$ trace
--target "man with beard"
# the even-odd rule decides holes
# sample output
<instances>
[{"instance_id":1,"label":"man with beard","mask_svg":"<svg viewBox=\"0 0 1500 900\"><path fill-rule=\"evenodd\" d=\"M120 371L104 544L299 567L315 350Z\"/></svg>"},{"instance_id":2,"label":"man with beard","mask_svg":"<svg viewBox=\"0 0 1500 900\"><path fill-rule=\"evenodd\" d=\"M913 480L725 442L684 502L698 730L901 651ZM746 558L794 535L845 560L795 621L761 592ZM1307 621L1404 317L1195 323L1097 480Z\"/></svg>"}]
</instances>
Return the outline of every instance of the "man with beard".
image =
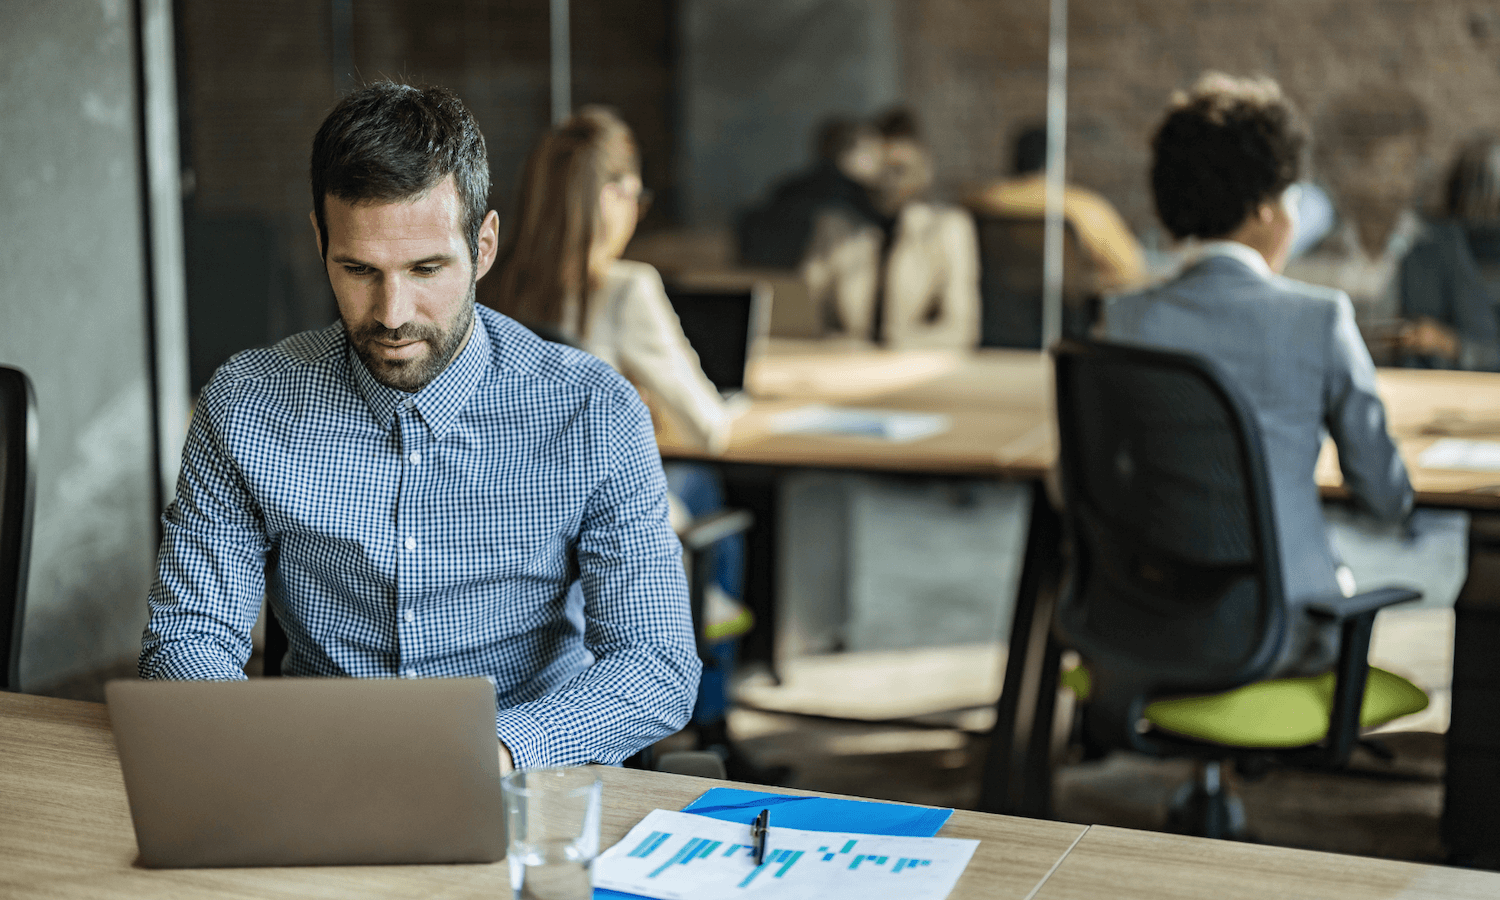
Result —
<instances>
[{"instance_id":1,"label":"man with beard","mask_svg":"<svg viewBox=\"0 0 1500 900\"><path fill-rule=\"evenodd\" d=\"M251 651L250 631L265 597L289 636L283 671L296 676L406 677L488 676L496 686L501 764L528 767L617 762L687 722L699 673L678 542L669 526L665 485L648 414L633 388L604 362L537 337L510 319L474 304L475 283L491 267L497 248L497 214L486 210L489 179L484 140L469 112L452 92L380 82L355 92L336 105L314 139L311 163L312 224L337 302L341 321L232 358L202 393L187 439L177 497L163 516L165 532L139 666L142 678L239 680Z\"/></svg>"}]
</instances>

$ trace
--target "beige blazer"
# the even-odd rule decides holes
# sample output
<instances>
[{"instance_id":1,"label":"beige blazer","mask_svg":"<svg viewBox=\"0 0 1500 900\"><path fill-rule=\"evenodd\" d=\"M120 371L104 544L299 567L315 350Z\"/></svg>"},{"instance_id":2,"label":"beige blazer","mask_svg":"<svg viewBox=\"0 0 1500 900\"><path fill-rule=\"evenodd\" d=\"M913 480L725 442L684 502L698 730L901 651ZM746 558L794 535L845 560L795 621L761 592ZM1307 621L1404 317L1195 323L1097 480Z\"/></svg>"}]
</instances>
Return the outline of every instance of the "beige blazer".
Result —
<instances>
[{"instance_id":1,"label":"beige blazer","mask_svg":"<svg viewBox=\"0 0 1500 900\"><path fill-rule=\"evenodd\" d=\"M891 347L943 347L969 349L978 345L980 322L979 271L977 238L971 216L957 207L927 202L911 202L902 208L885 268L884 342ZM826 313L833 333L873 340L875 300L883 232L875 225L856 221L842 212L824 212L815 223L813 237L801 268L812 302Z\"/></svg>"},{"instance_id":2,"label":"beige blazer","mask_svg":"<svg viewBox=\"0 0 1500 900\"><path fill-rule=\"evenodd\" d=\"M620 260L613 262L604 282L590 297L590 324L579 341L585 350L603 360L659 402L652 405L670 414L699 445L717 454L727 446L733 415L703 371L666 296L658 270L645 263ZM565 307L566 333L579 338L577 302Z\"/></svg>"}]
</instances>

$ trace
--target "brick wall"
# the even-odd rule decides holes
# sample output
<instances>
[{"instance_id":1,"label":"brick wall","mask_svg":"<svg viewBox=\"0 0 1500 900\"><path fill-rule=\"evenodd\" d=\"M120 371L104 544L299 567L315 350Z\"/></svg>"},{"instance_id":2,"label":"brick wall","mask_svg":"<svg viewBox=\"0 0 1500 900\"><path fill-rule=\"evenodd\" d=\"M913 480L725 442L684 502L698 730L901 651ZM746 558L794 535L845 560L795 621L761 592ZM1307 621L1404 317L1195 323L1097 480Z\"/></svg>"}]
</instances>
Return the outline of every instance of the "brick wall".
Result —
<instances>
[{"instance_id":1,"label":"brick wall","mask_svg":"<svg viewBox=\"0 0 1500 900\"><path fill-rule=\"evenodd\" d=\"M1156 227L1144 176L1149 160L1147 142L1171 90L1189 85L1203 70L1215 68L1235 74L1266 74L1278 79L1315 126L1327 125L1339 106L1372 93L1409 93L1425 109L1430 129L1411 172L1391 174L1429 187L1445 167L1455 144L1475 128L1500 128L1500 3L1475 0L1075 0L1070 5L1068 162L1071 179L1104 192L1138 232ZM1045 107L1047 3L988 0L908 0L903 7L908 97L922 114L937 157L940 187L951 192L1002 167L1015 129L1042 116ZM1317 175L1333 182L1327 155L1347 148L1327 145L1348 139L1324 130Z\"/></svg>"}]
</instances>

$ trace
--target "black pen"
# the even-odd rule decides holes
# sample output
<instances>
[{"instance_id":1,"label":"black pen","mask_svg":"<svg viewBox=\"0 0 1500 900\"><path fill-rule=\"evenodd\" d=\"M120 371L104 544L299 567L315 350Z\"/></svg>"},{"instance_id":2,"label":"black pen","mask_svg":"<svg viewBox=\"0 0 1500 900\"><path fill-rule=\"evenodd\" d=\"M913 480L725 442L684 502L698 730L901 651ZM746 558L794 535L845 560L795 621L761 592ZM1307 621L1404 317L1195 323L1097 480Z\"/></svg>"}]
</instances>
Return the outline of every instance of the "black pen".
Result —
<instances>
[{"instance_id":1,"label":"black pen","mask_svg":"<svg viewBox=\"0 0 1500 900\"><path fill-rule=\"evenodd\" d=\"M757 867L763 865L764 861L769 821L769 809L763 809L752 822L751 835L755 842L755 863Z\"/></svg>"}]
</instances>

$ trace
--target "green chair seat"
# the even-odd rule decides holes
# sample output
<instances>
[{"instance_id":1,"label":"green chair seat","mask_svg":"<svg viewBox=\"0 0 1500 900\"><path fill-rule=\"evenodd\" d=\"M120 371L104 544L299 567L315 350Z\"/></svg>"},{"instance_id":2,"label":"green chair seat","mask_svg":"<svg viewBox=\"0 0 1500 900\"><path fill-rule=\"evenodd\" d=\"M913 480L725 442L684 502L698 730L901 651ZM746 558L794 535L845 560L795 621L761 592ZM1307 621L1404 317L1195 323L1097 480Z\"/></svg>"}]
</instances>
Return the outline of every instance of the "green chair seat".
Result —
<instances>
[{"instance_id":1,"label":"green chair seat","mask_svg":"<svg viewBox=\"0 0 1500 900\"><path fill-rule=\"evenodd\" d=\"M1261 681L1219 694L1163 699L1148 704L1144 711L1145 718L1158 728L1191 739L1238 747L1288 748L1315 744L1326 738L1336 677L1330 672L1319 676ZM1369 671L1360 717L1361 727L1374 727L1426 708L1429 702L1425 693L1406 678L1372 666ZM1078 666L1062 674L1062 683L1084 699L1088 697L1089 680L1087 671Z\"/></svg>"}]
</instances>

